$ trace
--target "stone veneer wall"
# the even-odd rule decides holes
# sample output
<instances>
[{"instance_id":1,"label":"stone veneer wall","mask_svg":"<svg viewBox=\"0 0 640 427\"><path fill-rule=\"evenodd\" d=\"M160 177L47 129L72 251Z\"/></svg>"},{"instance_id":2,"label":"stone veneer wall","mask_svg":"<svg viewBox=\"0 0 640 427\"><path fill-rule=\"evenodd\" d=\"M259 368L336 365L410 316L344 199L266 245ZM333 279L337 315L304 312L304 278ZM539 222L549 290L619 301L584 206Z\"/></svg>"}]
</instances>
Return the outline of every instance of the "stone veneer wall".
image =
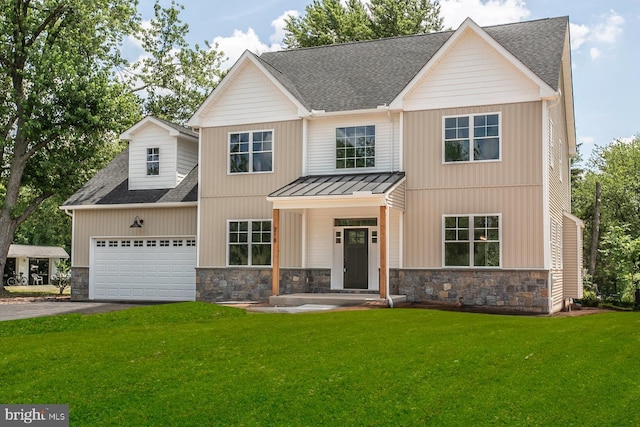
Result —
<instances>
[{"instance_id":1,"label":"stone veneer wall","mask_svg":"<svg viewBox=\"0 0 640 427\"><path fill-rule=\"evenodd\" d=\"M258 268L196 268L196 300L209 302L230 301L267 301L271 293L271 284L272 272L271 268L262 269ZM280 294L305 293L325 293L330 291L330 269L294 269L280 268Z\"/></svg>"},{"instance_id":2,"label":"stone veneer wall","mask_svg":"<svg viewBox=\"0 0 640 427\"><path fill-rule=\"evenodd\" d=\"M87 301L89 298L89 267L71 267L71 301Z\"/></svg>"},{"instance_id":3,"label":"stone veneer wall","mask_svg":"<svg viewBox=\"0 0 640 427\"><path fill-rule=\"evenodd\" d=\"M515 311L539 313L549 313L548 272L535 270L425 270L391 269L390 274L391 289L396 289L400 295L406 295L409 302L461 304L465 306L482 307L497 311Z\"/></svg>"}]
</instances>

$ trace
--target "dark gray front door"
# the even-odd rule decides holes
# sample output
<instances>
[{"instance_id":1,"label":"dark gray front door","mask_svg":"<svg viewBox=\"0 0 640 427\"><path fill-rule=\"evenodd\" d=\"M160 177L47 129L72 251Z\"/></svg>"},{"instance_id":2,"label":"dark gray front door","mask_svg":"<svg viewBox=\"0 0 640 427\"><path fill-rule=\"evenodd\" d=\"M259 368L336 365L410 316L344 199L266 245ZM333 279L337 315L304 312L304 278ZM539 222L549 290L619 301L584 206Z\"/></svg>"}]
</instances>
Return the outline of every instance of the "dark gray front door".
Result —
<instances>
[{"instance_id":1,"label":"dark gray front door","mask_svg":"<svg viewBox=\"0 0 640 427\"><path fill-rule=\"evenodd\" d=\"M358 228L356 229L344 229L344 289L368 289L368 229L364 228Z\"/></svg>"}]
</instances>

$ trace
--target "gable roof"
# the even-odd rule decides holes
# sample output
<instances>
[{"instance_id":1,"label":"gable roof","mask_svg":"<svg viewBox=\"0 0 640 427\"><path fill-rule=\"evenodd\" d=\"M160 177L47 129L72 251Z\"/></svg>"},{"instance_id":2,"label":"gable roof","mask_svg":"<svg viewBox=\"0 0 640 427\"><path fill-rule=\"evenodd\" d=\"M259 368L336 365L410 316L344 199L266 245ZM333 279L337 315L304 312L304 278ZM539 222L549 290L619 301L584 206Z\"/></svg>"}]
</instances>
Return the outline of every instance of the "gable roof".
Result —
<instances>
[{"instance_id":1,"label":"gable roof","mask_svg":"<svg viewBox=\"0 0 640 427\"><path fill-rule=\"evenodd\" d=\"M266 69L294 96L310 110L323 110L327 112L372 109L391 103L437 53L456 31L398 37L309 48L263 53L259 58L265 65ZM554 91L558 90L564 44L568 25L568 17L560 17L481 28L487 34Z\"/></svg>"},{"instance_id":2,"label":"gable roof","mask_svg":"<svg viewBox=\"0 0 640 427\"><path fill-rule=\"evenodd\" d=\"M108 206L147 203L164 203L197 202L197 186L198 166L194 167L189 173L174 189L128 190L128 178L129 148L127 147L111 162L91 179L79 190L62 204L61 208L71 209L86 206L104 205Z\"/></svg>"},{"instance_id":3,"label":"gable roof","mask_svg":"<svg viewBox=\"0 0 640 427\"><path fill-rule=\"evenodd\" d=\"M130 141L136 132L150 124L153 124L164 129L172 136L183 136L198 140L198 133L189 128L181 126L153 116L146 116L128 129L120 135L121 139Z\"/></svg>"}]
</instances>

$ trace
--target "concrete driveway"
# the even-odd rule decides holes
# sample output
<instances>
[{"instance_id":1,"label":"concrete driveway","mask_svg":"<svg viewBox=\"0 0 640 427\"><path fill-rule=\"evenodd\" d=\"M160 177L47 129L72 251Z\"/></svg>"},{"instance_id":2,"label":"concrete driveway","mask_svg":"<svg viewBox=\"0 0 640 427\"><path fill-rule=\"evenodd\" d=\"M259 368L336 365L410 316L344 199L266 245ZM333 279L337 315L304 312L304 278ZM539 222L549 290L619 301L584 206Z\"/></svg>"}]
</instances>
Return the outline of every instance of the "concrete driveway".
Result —
<instances>
[{"instance_id":1,"label":"concrete driveway","mask_svg":"<svg viewBox=\"0 0 640 427\"><path fill-rule=\"evenodd\" d=\"M59 301L46 301L44 302L12 302L6 303L0 302L0 321L49 316L74 313L91 314L113 311L141 306L146 304L83 302Z\"/></svg>"}]
</instances>

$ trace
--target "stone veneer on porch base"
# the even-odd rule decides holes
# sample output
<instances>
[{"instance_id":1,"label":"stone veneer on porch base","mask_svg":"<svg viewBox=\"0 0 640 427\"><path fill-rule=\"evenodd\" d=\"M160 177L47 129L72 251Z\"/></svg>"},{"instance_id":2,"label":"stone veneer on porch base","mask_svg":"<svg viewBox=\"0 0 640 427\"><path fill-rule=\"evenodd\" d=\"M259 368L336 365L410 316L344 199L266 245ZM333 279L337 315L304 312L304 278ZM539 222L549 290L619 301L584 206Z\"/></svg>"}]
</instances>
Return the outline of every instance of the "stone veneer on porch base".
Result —
<instances>
[{"instance_id":1,"label":"stone veneer on porch base","mask_svg":"<svg viewBox=\"0 0 640 427\"><path fill-rule=\"evenodd\" d=\"M515 311L537 313L549 313L548 271L530 270L434 270L390 269L390 283L392 288L397 288L399 295L406 295L409 302L448 304L452 305L461 303L465 306L471 306L498 311Z\"/></svg>"},{"instance_id":2,"label":"stone veneer on porch base","mask_svg":"<svg viewBox=\"0 0 640 427\"><path fill-rule=\"evenodd\" d=\"M209 302L232 301L267 301L271 294L271 284L272 272L271 268L196 268L196 300ZM330 269L300 269L280 268L280 294L307 293L325 293L330 291Z\"/></svg>"}]
</instances>

